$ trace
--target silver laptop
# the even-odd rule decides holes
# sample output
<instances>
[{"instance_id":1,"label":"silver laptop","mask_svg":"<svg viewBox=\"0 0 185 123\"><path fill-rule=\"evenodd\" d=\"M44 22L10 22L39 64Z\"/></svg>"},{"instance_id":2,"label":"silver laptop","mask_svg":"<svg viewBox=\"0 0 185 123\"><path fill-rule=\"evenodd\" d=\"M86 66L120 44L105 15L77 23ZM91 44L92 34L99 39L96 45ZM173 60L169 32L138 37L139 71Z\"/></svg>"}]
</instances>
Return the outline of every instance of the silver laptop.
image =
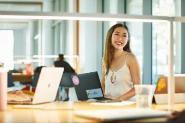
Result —
<instances>
[{"instance_id":1,"label":"silver laptop","mask_svg":"<svg viewBox=\"0 0 185 123\"><path fill-rule=\"evenodd\" d=\"M35 92L31 100L23 100L25 101L16 100L16 98L13 100L8 100L8 103L11 104L37 104L49 102L53 102L55 100L57 93L60 82L63 74L64 68L60 67L43 67L40 74L36 88Z\"/></svg>"}]
</instances>

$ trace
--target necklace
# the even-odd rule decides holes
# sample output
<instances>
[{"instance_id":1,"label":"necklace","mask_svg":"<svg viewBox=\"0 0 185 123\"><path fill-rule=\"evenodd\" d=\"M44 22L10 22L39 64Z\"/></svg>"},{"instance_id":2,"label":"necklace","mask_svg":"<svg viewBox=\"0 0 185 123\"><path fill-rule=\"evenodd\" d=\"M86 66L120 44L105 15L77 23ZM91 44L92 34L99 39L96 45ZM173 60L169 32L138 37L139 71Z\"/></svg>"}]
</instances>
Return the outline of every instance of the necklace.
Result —
<instances>
[{"instance_id":1,"label":"necklace","mask_svg":"<svg viewBox=\"0 0 185 123\"><path fill-rule=\"evenodd\" d=\"M112 84L114 84L116 81L116 76L115 72L112 72L112 74L110 78Z\"/></svg>"}]
</instances>

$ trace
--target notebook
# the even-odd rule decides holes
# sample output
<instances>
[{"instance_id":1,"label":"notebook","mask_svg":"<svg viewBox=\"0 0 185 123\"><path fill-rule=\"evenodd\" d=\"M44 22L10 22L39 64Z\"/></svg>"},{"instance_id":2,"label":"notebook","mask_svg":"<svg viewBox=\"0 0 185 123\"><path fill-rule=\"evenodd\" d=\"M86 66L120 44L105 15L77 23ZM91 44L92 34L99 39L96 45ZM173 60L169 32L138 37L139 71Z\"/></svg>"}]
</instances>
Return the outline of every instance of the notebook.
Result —
<instances>
[{"instance_id":1,"label":"notebook","mask_svg":"<svg viewBox=\"0 0 185 123\"><path fill-rule=\"evenodd\" d=\"M8 103L11 104L37 104L49 102L53 102L55 100L57 93L61 78L62 78L63 73L64 69L61 67L46 67L42 68L38 81L35 92L32 98L31 96L29 101L29 99L21 100L19 98L9 99L8 97ZM24 94L23 96L25 96Z\"/></svg>"},{"instance_id":2,"label":"notebook","mask_svg":"<svg viewBox=\"0 0 185 123\"><path fill-rule=\"evenodd\" d=\"M78 85L75 86L75 89L78 100L83 100L81 101L86 100L93 99L105 101L103 100L107 101L111 99L109 99L105 98L103 93L100 80L97 72L91 72L89 73L79 74L78 77L79 77L79 81L80 81Z\"/></svg>"},{"instance_id":3,"label":"notebook","mask_svg":"<svg viewBox=\"0 0 185 123\"><path fill-rule=\"evenodd\" d=\"M172 112L166 111L158 110L146 108L144 109L134 108L132 109L114 109L98 110L83 110L75 111L75 115L86 118L94 119L98 120L107 121L112 121L127 120L134 120L146 118L153 118L166 117L170 115L171 113Z\"/></svg>"}]
</instances>

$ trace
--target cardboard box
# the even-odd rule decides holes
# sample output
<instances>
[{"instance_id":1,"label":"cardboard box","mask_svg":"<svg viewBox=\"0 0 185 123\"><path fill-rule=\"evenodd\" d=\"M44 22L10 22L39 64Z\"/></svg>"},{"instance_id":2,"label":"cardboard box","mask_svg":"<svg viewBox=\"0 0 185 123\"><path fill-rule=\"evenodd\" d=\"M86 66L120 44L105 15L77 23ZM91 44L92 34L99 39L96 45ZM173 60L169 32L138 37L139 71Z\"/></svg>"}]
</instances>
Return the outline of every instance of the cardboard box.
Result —
<instances>
[{"instance_id":1,"label":"cardboard box","mask_svg":"<svg viewBox=\"0 0 185 123\"><path fill-rule=\"evenodd\" d=\"M157 83L155 92L154 97L156 103L159 104L167 104L168 100L168 93L167 95L168 89L168 77L165 75L161 75L158 80ZM185 101L185 74L176 74L174 75L175 79L175 91L174 102L177 103L184 103Z\"/></svg>"},{"instance_id":2,"label":"cardboard box","mask_svg":"<svg viewBox=\"0 0 185 123\"><path fill-rule=\"evenodd\" d=\"M158 104L167 104L168 102L168 94L156 94L154 95L155 101L155 103ZM174 103L184 103L185 101L185 93L176 93L174 97Z\"/></svg>"}]
</instances>

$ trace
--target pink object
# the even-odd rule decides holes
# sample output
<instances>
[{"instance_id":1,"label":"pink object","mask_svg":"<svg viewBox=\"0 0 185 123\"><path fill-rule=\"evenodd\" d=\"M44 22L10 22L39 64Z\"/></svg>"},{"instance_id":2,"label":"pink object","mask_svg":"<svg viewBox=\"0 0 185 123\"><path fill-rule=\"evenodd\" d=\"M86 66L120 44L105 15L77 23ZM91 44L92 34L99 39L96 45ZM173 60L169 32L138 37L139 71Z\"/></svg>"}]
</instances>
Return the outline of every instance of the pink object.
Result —
<instances>
[{"instance_id":1,"label":"pink object","mask_svg":"<svg viewBox=\"0 0 185 123\"><path fill-rule=\"evenodd\" d=\"M78 85L79 83L79 79L75 74L74 76L73 74L72 79L74 85Z\"/></svg>"},{"instance_id":2,"label":"pink object","mask_svg":"<svg viewBox=\"0 0 185 123\"><path fill-rule=\"evenodd\" d=\"M32 75L33 73L33 67L31 63L27 63L29 64L26 64L26 69L25 67L26 71L27 76L28 75Z\"/></svg>"},{"instance_id":3,"label":"pink object","mask_svg":"<svg viewBox=\"0 0 185 123\"><path fill-rule=\"evenodd\" d=\"M0 69L0 111L5 110L6 110L7 106L7 72L1 68Z\"/></svg>"}]
</instances>

